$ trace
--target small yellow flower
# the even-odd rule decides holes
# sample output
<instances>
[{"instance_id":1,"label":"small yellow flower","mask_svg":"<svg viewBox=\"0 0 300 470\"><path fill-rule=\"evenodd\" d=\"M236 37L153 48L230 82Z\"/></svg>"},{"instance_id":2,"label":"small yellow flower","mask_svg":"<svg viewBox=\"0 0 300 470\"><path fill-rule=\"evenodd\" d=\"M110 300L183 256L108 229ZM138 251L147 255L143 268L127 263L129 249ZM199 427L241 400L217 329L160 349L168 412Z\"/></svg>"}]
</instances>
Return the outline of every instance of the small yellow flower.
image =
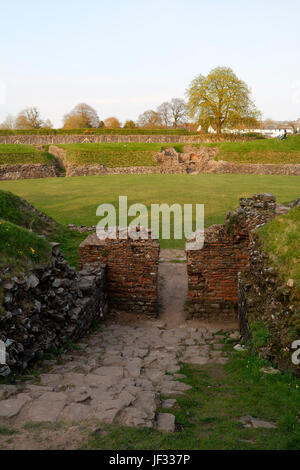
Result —
<instances>
[{"instance_id":1,"label":"small yellow flower","mask_svg":"<svg viewBox=\"0 0 300 470\"><path fill-rule=\"evenodd\" d=\"M35 252L35 250L31 247L30 246L31 253L34 254Z\"/></svg>"}]
</instances>

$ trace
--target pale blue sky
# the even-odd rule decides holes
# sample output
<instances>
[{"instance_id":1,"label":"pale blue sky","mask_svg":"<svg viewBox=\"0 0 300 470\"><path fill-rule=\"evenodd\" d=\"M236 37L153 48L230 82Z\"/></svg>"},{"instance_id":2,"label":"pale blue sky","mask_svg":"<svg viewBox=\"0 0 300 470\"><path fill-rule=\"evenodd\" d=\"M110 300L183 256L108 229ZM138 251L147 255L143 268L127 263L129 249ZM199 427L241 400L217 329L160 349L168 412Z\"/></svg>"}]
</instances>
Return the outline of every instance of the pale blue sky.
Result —
<instances>
[{"instance_id":1,"label":"pale blue sky","mask_svg":"<svg viewBox=\"0 0 300 470\"><path fill-rule=\"evenodd\" d=\"M80 102L86 102L95 107L102 119L114 114L122 120L135 119L145 110L152 108L173 97L184 97L184 93L191 80L199 73L206 74L214 67L223 65L232 67L236 74L251 87L254 100L265 116L277 119L300 119L300 0L246 0L116 0L112 2L99 0L53 0L49 1L33 0L16 0L9 2L1 0L0 15L1 19L0 80L6 85L6 102L0 105L0 123L9 112L15 115L23 108L29 106L38 106L44 118L50 118L55 126L60 126L62 116Z\"/></svg>"}]
</instances>

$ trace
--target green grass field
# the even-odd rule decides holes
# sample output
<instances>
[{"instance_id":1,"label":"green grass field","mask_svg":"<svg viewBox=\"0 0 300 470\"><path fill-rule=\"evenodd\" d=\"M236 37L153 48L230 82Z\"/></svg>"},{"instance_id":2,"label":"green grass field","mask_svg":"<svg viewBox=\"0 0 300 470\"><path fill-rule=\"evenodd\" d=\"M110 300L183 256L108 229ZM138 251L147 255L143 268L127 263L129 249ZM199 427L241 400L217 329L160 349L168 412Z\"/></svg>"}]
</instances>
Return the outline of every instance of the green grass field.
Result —
<instances>
[{"instance_id":1,"label":"green grass field","mask_svg":"<svg viewBox=\"0 0 300 470\"><path fill-rule=\"evenodd\" d=\"M65 226L70 223L78 225L95 225L99 220L96 215L96 210L99 204L106 203L113 203L117 208L119 195L128 196L128 205L135 203L143 203L148 207L153 203L205 204L205 226L217 223L223 223L227 212L237 207L239 197L252 195L259 192L268 192L276 195L278 202L289 202L300 196L300 177L288 176L219 175L117 175L115 176L95 176L64 178L53 178L32 180L4 181L0 182L0 189L12 192L24 198L60 223ZM184 240L161 240L161 247L166 248L184 248Z\"/></svg>"},{"instance_id":2,"label":"green grass field","mask_svg":"<svg viewBox=\"0 0 300 470\"><path fill-rule=\"evenodd\" d=\"M220 151L215 159L220 160L224 160L236 163L254 163L293 164L300 164L300 135L298 136L289 136L287 140L280 141L277 139L259 139L247 142L230 142L206 144L211 147L218 147Z\"/></svg>"},{"instance_id":3,"label":"green grass field","mask_svg":"<svg viewBox=\"0 0 300 470\"><path fill-rule=\"evenodd\" d=\"M9 144L0 144L0 165L27 164L34 163L49 164L51 160L48 154L43 153L34 147L29 145Z\"/></svg>"}]
</instances>

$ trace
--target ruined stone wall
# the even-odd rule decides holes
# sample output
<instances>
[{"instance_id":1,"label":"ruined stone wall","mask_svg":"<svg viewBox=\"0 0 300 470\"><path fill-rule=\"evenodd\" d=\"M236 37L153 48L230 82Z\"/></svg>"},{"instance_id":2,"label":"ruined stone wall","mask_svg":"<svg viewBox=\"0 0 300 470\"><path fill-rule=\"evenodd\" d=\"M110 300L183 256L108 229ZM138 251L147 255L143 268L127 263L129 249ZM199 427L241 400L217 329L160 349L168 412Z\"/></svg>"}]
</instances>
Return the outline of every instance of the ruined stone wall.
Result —
<instances>
[{"instance_id":1,"label":"ruined stone wall","mask_svg":"<svg viewBox=\"0 0 300 470\"><path fill-rule=\"evenodd\" d=\"M88 236L86 240L82 242L79 248L79 260L81 268L102 263L107 264L107 290L109 306L114 309L122 311L128 311L138 314L146 314L150 316L156 316L158 305L158 277L159 245L158 241L150 239L146 240L141 238L136 240L130 238L120 239L118 230L118 239L110 239L100 240L95 233ZM150 230L148 234L150 238Z\"/></svg>"},{"instance_id":2,"label":"ruined stone wall","mask_svg":"<svg viewBox=\"0 0 300 470\"><path fill-rule=\"evenodd\" d=\"M94 321L100 321L105 313L106 309L105 278L105 266L100 264L89 270L83 270L78 273L75 268L70 267L67 263L59 249L58 244L53 244L53 251L51 259L45 267L37 269L25 275L15 276L8 276L8 269L0 270L0 287L2 294L0 304L0 338L6 345L6 365L0 366L0 375L7 375L13 370L24 370L33 359L39 358L43 354L65 346L71 341L76 340L88 330Z\"/></svg>"},{"instance_id":3,"label":"ruined stone wall","mask_svg":"<svg viewBox=\"0 0 300 470\"><path fill-rule=\"evenodd\" d=\"M173 148L166 149L152 156L158 162L156 166L117 167L108 167L98 164L88 164L80 166L69 162L66 155L66 150L51 144L48 151L58 159L60 166L66 170L66 176L108 175L121 174L181 174L200 173L205 171L207 163L213 159L218 151L218 149L202 147L199 151L196 147L190 146L185 146L182 153L179 153Z\"/></svg>"},{"instance_id":4,"label":"ruined stone wall","mask_svg":"<svg viewBox=\"0 0 300 470\"><path fill-rule=\"evenodd\" d=\"M55 167L51 165L41 164L16 164L12 165L0 165L0 180L8 180L31 179L42 178L53 177L57 176L57 171Z\"/></svg>"},{"instance_id":5,"label":"ruined stone wall","mask_svg":"<svg viewBox=\"0 0 300 470\"><path fill-rule=\"evenodd\" d=\"M190 316L200 318L219 318L228 319L237 318L238 302L238 273L246 270L249 263L250 232L257 226L274 218L276 205L274 196L266 194L252 196L254 198L241 198L240 206L236 211L229 213L224 225L213 225L205 231L204 247L200 250L187 250L188 295Z\"/></svg>"},{"instance_id":6,"label":"ruined stone wall","mask_svg":"<svg viewBox=\"0 0 300 470\"><path fill-rule=\"evenodd\" d=\"M79 135L26 135L8 136L0 135L0 144L17 144L38 145L84 143L169 143L181 143L185 144L218 142L237 141L242 142L254 139L245 136L225 135L219 136L214 134L184 135L102 135L88 135L83 134Z\"/></svg>"},{"instance_id":7,"label":"ruined stone wall","mask_svg":"<svg viewBox=\"0 0 300 470\"><path fill-rule=\"evenodd\" d=\"M204 174L262 174L293 175L300 176L300 165L294 164L281 165L271 164L239 164L215 159L218 152L218 148L209 148L204 146L199 149L190 145L184 146L182 154L171 147L153 155L157 162L157 166L117 167L112 168L97 164L79 166L68 162L66 155L66 151L52 144L49 148L49 152L56 157L61 167L66 170L66 176L110 175L119 174Z\"/></svg>"}]
</instances>

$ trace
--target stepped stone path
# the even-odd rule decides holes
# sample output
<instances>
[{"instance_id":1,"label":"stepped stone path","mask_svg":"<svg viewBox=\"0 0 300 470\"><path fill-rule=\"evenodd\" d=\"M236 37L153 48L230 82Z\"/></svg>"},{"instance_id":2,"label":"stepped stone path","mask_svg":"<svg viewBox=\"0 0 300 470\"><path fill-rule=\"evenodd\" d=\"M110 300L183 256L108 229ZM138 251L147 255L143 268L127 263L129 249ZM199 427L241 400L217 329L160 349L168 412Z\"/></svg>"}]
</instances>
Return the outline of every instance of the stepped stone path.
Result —
<instances>
[{"instance_id":1,"label":"stepped stone path","mask_svg":"<svg viewBox=\"0 0 300 470\"><path fill-rule=\"evenodd\" d=\"M176 397L187 392L191 387L184 382L185 376L180 373L181 363L190 363L197 367L209 364L224 364L228 361L222 349L222 340L227 335L224 331L232 328L197 325L185 320L185 312L177 310L176 303L180 302L183 309L185 298L182 291L180 295L175 297L172 307L177 313L173 319L168 305L163 311L162 317L158 320L129 319L122 314L104 322L99 330L82 339L72 351L63 354L57 358L43 361L40 375L12 385L0 384L0 426L14 427L20 430L27 426L43 423L58 424L63 423L70 427L64 430L64 448L66 448L65 438L70 430L78 429L85 423L89 428L97 423L117 424L122 426L154 428L161 431L172 432L176 429L175 417L171 410L176 404ZM22 434L16 434L14 448L36 448L36 443L28 443ZM186 266L182 264L171 264L167 258L168 269L175 269L176 282L179 281L177 268ZM159 407L164 409L162 413L156 412ZM166 300L162 291L161 298Z\"/></svg>"}]
</instances>

